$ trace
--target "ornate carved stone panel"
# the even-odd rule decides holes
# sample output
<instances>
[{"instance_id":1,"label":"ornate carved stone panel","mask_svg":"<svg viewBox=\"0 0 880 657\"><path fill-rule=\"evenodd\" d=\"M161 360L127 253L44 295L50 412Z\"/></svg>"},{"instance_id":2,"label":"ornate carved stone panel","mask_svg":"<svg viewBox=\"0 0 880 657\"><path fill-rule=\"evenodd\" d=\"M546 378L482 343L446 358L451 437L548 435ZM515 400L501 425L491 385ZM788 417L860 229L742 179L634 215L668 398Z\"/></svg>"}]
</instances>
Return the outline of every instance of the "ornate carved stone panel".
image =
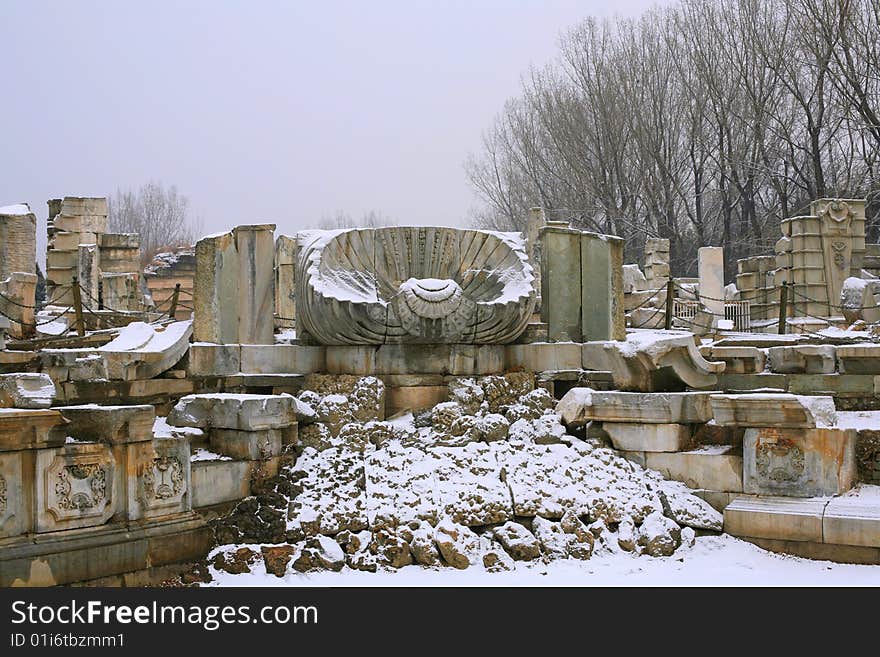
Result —
<instances>
[{"instance_id":1,"label":"ornate carved stone panel","mask_svg":"<svg viewBox=\"0 0 880 657\"><path fill-rule=\"evenodd\" d=\"M114 488L115 461L109 448L102 444L84 443L67 445L62 448L39 451L37 457L36 493L37 511L37 531L53 531L102 524L112 516L115 508Z\"/></svg>"},{"instance_id":2,"label":"ornate carved stone panel","mask_svg":"<svg viewBox=\"0 0 880 657\"><path fill-rule=\"evenodd\" d=\"M24 481L23 457L21 452L0 453L0 538L15 536L30 531L31 514L29 512L30 494L26 494L26 489Z\"/></svg>"},{"instance_id":3,"label":"ornate carved stone panel","mask_svg":"<svg viewBox=\"0 0 880 657\"><path fill-rule=\"evenodd\" d=\"M136 463L134 470L137 474L129 482L130 499L129 515L131 519L168 514L191 509L190 492L190 465L188 444L186 440L170 439L160 439L147 443L129 446L129 461Z\"/></svg>"}]
</instances>

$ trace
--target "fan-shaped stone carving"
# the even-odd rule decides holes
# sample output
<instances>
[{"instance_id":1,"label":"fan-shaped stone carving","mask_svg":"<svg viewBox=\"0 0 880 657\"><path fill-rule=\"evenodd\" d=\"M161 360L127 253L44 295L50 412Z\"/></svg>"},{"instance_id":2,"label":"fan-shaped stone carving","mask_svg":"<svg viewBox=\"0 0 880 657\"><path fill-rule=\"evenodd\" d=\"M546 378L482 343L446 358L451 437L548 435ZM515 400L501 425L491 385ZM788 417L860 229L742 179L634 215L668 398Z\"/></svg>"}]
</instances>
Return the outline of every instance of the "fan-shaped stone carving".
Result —
<instances>
[{"instance_id":1,"label":"fan-shaped stone carving","mask_svg":"<svg viewBox=\"0 0 880 657\"><path fill-rule=\"evenodd\" d=\"M298 247L296 303L301 329L322 344L445 343L497 344L510 342L522 333L534 309L536 297L533 272L520 234L438 227L391 227L383 228L300 232L297 236Z\"/></svg>"}]
</instances>

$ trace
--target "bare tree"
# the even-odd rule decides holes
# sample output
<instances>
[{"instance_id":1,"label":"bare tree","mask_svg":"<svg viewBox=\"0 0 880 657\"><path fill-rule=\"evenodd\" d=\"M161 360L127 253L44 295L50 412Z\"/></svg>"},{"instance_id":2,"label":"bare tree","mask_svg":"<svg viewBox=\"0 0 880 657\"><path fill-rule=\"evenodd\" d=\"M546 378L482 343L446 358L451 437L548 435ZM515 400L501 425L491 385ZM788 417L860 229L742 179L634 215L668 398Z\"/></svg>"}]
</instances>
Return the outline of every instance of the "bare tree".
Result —
<instances>
[{"instance_id":1,"label":"bare tree","mask_svg":"<svg viewBox=\"0 0 880 657\"><path fill-rule=\"evenodd\" d=\"M150 262L155 254L163 250L192 245L201 233L201 221L191 215L188 198L178 192L176 186L164 187L162 183L151 181L136 190L119 190L108 200L109 222L110 230L116 232L138 233L141 238L141 261L144 266Z\"/></svg>"},{"instance_id":2,"label":"bare tree","mask_svg":"<svg viewBox=\"0 0 880 657\"><path fill-rule=\"evenodd\" d=\"M370 210L364 213L359 219L355 219L349 214L340 210L331 215L324 215L317 223L317 228L324 229L357 228L389 226L393 223L391 219L380 211Z\"/></svg>"}]
</instances>

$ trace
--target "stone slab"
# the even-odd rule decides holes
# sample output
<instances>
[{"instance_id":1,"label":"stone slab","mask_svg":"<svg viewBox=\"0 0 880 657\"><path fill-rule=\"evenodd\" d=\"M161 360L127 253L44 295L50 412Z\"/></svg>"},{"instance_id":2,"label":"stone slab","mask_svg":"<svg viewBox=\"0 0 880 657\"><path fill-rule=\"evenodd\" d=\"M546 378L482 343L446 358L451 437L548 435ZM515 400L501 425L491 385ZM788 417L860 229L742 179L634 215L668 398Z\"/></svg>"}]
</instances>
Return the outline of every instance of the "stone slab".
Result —
<instances>
[{"instance_id":1,"label":"stone slab","mask_svg":"<svg viewBox=\"0 0 880 657\"><path fill-rule=\"evenodd\" d=\"M52 405L52 400L55 395L55 386L52 380L47 374L39 373L27 373L23 372L12 374L0 374L0 407L33 409L48 408Z\"/></svg>"},{"instance_id":2,"label":"stone slab","mask_svg":"<svg viewBox=\"0 0 880 657\"><path fill-rule=\"evenodd\" d=\"M752 394L717 394L712 396L711 401L716 424L723 426L758 427L811 428L818 426L832 426L836 420L836 411L832 398L823 396L807 397L782 393L756 393Z\"/></svg>"},{"instance_id":3,"label":"stone slab","mask_svg":"<svg viewBox=\"0 0 880 657\"><path fill-rule=\"evenodd\" d=\"M66 428L67 434L79 440L103 442L111 444L119 444L152 440L152 430L156 415L154 405L114 406L101 406L94 404L59 407L55 408L69 423Z\"/></svg>"},{"instance_id":4,"label":"stone slab","mask_svg":"<svg viewBox=\"0 0 880 657\"><path fill-rule=\"evenodd\" d=\"M743 446L743 490L747 493L796 497L806 497L838 495L847 491L855 484L857 473L855 454L856 429L798 429L768 428L751 428L746 431Z\"/></svg>"},{"instance_id":5,"label":"stone slab","mask_svg":"<svg viewBox=\"0 0 880 657\"><path fill-rule=\"evenodd\" d=\"M501 345L435 344L387 344L366 346L326 346L326 373L333 374L374 375L433 374L467 376L505 373L505 347Z\"/></svg>"},{"instance_id":6,"label":"stone slab","mask_svg":"<svg viewBox=\"0 0 880 657\"><path fill-rule=\"evenodd\" d=\"M603 422L602 427L609 436L615 449L629 451L658 452L676 452L686 449L690 444L693 432L691 426L683 424L660 424Z\"/></svg>"},{"instance_id":7,"label":"stone slab","mask_svg":"<svg viewBox=\"0 0 880 657\"><path fill-rule=\"evenodd\" d=\"M819 543L823 542L823 515L827 500L799 499L779 497L775 498L743 498L734 499L724 510L724 532L735 536L793 541L811 541Z\"/></svg>"},{"instance_id":8,"label":"stone slab","mask_svg":"<svg viewBox=\"0 0 880 657\"><path fill-rule=\"evenodd\" d=\"M189 376L216 376L233 375L241 372L241 345L237 344L224 345L207 343L192 343L189 348L187 369Z\"/></svg>"},{"instance_id":9,"label":"stone slab","mask_svg":"<svg viewBox=\"0 0 880 657\"><path fill-rule=\"evenodd\" d=\"M45 409L0 409L0 452L15 451L26 449L36 449L59 446L64 443L66 436L65 426L67 422L57 410Z\"/></svg>"},{"instance_id":10,"label":"stone slab","mask_svg":"<svg viewBox=\"0 0 880 657\"><path fill-rule=\"evenodd\" d=\"M542 372L560 370L580 370L582 358L580 344L563 342L551 343L547 342L505 346L505 369L512 371L521 370L535 372Z\"/></svg>"},{"instance_id":11,"label":"stone slab","mask_svg":"<svg viewBox=\"0 0 880 657\"><path fill-rule=\"evenodd\" d=\"M844 345L837 347L836 353L840 372L848 374L880 374L880 344L871 343L867 344Z\"/></svg>"},{"instance_id":12,"label":"stone slab","mask_svg":"<svg viewBox=\"0 0 880 657\"><path fill-rule=\"evenodd\" d=\"M277 456L281 454L283 441L282 430L274 429L255 431L241 431L232 429L212 428L209 433L209 441L213 450L234 459L247 460L263 460Z\"/></svg>"},{"instance_id":13,"label":"stone slab","mask_svg":"<svg viewBox=\"0 0 880 657\"><path fill-rule=\"evenodd\" d=\"M185 396L179 401L167 418L168 423L175 426L234 429L245 431L257 431L267 429L275 429L289 426L297 421L297 403L295 398L289 395L269 395L214 393Z\"/></svg>"},{"instance_id":14,"label":"stone slab","mask_svg":"<svg viewBox=\"0 0 880 657\"><path fill-rule=\"evenodd\" d=\"M763 372L766 364L766 355L764 351L755 347L719 347L713 346L701 350L707 360L722 361L727 365L722 376L726 378L730 374L753 374Z\"/></svg>"},{"instance_id":15,"label":"stone slab","mask_svg":"<svg viewBox=\"0 0 880 657\"><path fill-rule=\"evenodd\" d=\"M325 371L325 348L320 346L290 345L255 345L241 344L241 369L242 373L255 374L291 373L304 374Z\"/></svg>"},{"instance_id":16,"label":"stone slab","mask_svg":"<svg viewBox=\"0 0 880 657\"><path fill-rule=\"evenodd\" d=\"M661 424L688 424L703 423L712 419L712 407L710 399L714 392L671 392L649 393L609 391L600 391L578 387L568 391L559 402L556 409L566 424L573 425L583 424L587 421L656 423Z\"/></svg>"}]
</instances>

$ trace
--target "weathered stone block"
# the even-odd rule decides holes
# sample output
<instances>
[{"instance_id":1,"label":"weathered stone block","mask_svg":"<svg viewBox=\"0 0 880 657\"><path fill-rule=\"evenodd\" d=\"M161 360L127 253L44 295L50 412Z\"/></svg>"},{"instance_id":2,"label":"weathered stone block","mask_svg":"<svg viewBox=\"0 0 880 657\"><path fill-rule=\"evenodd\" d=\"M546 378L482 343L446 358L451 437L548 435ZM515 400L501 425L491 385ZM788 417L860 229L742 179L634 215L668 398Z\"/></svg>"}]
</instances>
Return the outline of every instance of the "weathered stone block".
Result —
<instances>
[{"instance_id":1,"label":"weathered stone block","mask_svg":"<svg viewBox=\"0 0 880 657\"><path fill-rule=\"evenodd\" d=\"M823 534L824 542L834 544L873 547L880 547L880 505L858 497L843 496L830 500L825 508L823 519Z\"/></svg>"},{"instance_id":2,"label":"weathered stone block","mask_svg":"<svg viewBox=\"0 0 880 657\"><path fill-rule=\"evenodd\" d=\"M193 508L200 508L241 499L251 494L251 463L247 461L223 460L200 460L192 462L192 472Z\"/></svg>"},{"instance_id":3,"label":"weathered stone block","mask_svg":"<svg viewBox=\"0 0 880 657\"><path fill-rule=\"evenodd\" d=\"M90 404L88 405L57 407L57 409L69 423L66 428L67 434L79 440L119 444L152 440L152 430L156 415L154 405L120 406L101 406Z\"/></svg>"},{"instance_id":4,"label":"weathered stone block","mask_svg":"<svg viewBox=\"0 0 880 657\"><path fill-rule=\"evenodd\" d=\"M268 225L237 226L232 232L203 238L196 243L196 273L194 281L194 341L224 344L273 344L274 323L271 318L274 306L274 242L272 232L276 226Z\"/></svg>"},{"instance_id":5,"label":"weathered stone block","mask_svg":"<svg viewBox=\"0 0 880 657\"><path fill-rule=\"evenodd\" d=\"M241 371L245 373L298 373L303 374L323 371L325 367L325 347L319 346L291 345L254 345L242 344L241 349Z\"/></svg>"},{"instance_id":6,"label":"weathered stone block","mask_svg":"<svg viewBox=\"0 0 880 657\"><path fill-rule=\"evenodd\" d=\"M391 415L407 409L415 411L431 408L437 404L448 399L449 389L447 385L438 385L436 386L400 386L390 387L386 393L386 414Z\"/></svg>"},{"instance_id":7,"label":"weathered stone block","mask_svg":"<svg viewBox=\"0 0 880 657\"><path fill-rule=\"evenodd\" d=\"M35 532L49 532L103 524L113 516L117 509L114 491L116 471L116 463L109 447L98 443L76 443L53 449L40 449L36 454L35 499Z\"/></svg>"},{"instance_id":8,"label":"weathered stone block","mask_svg":"<svg viewBox=\"0 0 880 657\"><path fill-rule=\"evenodd\" d=\"M837 417L833 400L829 397L807 397L790 394L776 394L757 393L753 394L718 394L711 396L711 404L715 417L715 423L722 426L731 425L746 427L769 427L808 428L833 426Z\"/></svg>"},{"instance_id":9,"label":"weathered stone block","mask_svg":"<svg viewBox=\"0 0 880 657\"><path fill-rule=\"evenodd\" d=\"M0 374L0 407L9 407L29 409L47 408L51 406L52 400L55 395L55 387L51 378L47 374L27 373L23 372L12 374Z\"/></svg>"},{"instance_id":10,"label":"weathered stone block","mask_svg":"<svg viewBox=\"0 0 880 657\"><path fill-rule=\"evenodd\" d=\"M209 440L212 448L218 452L236 459L249 460L264 460L280 455L283 442L282 430L273 429L258 431L241 431L232 429L212 428L209 434Z\"/></svg>"},{"instance_id":11,"label":"weathered stone block","mask_svg":"<svg viewBox=\"0 0 880 657\"><path fill-rule=\"evenodd\" d=\"M771 371L781 373L798 373L817 374L834 373L836 366L836 360L835 347L830 345L797 345L772 347L768 350Z\"/></svg>"},{"instance_id":12,"label":"weathered stone block","mask_svg":"<svg viewBox=\"0 0 880 657\"><path fill-rule=\"evenodd\" d=\"M66 435L65 429L66 421L58 411L46 409L0 409L0 452L45 448L58 446L64 443Z\"/></svg>"},{"instance_id":13,"label":"weathered stone block","mask_svg":"<svg viewBox=\"0 0 880 657\"><path fill-rule=\"evenodd\" d=\"M646 424L603 422L602 427L608 434L615 448L620 450L654 452L676 452L687 448L691 442L692 430L689 425L679 424Z\"/></svg>"},{"instance_id":14,"label":"weathered stone block","mask_svg":"<svg viewBox=\"0 0 880 657\"><path fill-rule=\"evenodd\" d=\"M837 495L847 491L855 484L857 473L855 454L856 431L852 429L809 429L751 428L746 431L743 448L743 490L748 493L802 497Z\"/></svg>"},{"instance_id":15,"label":"weathered stone block","mask_svg":"<svg viewBox=\"0 0 880 657\"><path fill-rule=\"evenodd\" d=\"M682 482L692 488L698 488L729 492L743 492L743 456L732 448L715 447L691 451L675 453L645 453L645 467L659 471L664 477Z\"/></svg>"},{"instance_id":16,"label":"weathered stone block","mask_svg":"<svg viewBox=\"0 0 880 657\"><path fill-rule=\"evenodd\" d=\"M808 541L823 542L823 515L827 500L798 499L788 498L751 498L743 497L733 500L724 510L724 532L735 536L798 541Z\"/></svg>"},{"instance_id":17,"label":"weathered stone block","mask_svg":"<svg viewBox=\"0 0 880 657\"><path fill-rule=\"evenodd\" d=\"M219 344L195 343L190 345L188 355L188 375L196 377L233 375L241 372L241 344Z\"/></svg>"},{"instance_id":18,"label":"weathered stone block","mask_svg":"<svg viewBox=\"0 0 880 657\"><path fill-rule=\"evenodd\" d=\"M842 345L835 348L840 372L844 374L869 374L873 375L880 374L880 344L868 344Z\"/></svg>"},{"instance_id":19,"label":"weathered stone block","mask_svg":"<svg viewBox=\"0 0 880 657\"><path fill-rule=\"evenodd\" d=\"M766 355L764 351L755 347L714 347L705 348L704 355L708 360L723 361L726 365L724 376L735 373L742 374L750 374L763 372L766 364Z\"/></svg>"},{"instance_id":20,"label":"weathered stone block","mask_svg":"<svg viewBox=\"0 0 880 657\"><path fill-rule=\"evenodd\" d=\"M535 343L519 345L508 345L505 349L505 364L507 370L521 370L533 372L540 372L560 370L579 370L581 366L581 345L576 343L557 342L555 343Z\"/></svg>"},{"instance_id":21,"label":"weathered stone block","mask_svg":"<svg viewBox=\"0 0 880 657\"><path fill-rule=\"evenodd\" d=\"M651 393L642 393L594 390L587 388L571 388L559 402L556 409L562 416L563 422L569 425L581 425L590 420L606 422L673 424L694 424L707 422L712 419L711 392Z\"/></svg>"},{"instance_id":22,"label":"weathered stone block","mask_svg":"<svg viewBox=\"0 0 880 657\"><path fill-rule=\"evenodd\" d=\"M175 426L184 426L204 428L220 428L253 431L286 427L297 421L297 403L295 398L289 395L267 395L215 393L213 394L187 395L179 401L167 418L168 423Z\"/></svg>"}]
</instances>

